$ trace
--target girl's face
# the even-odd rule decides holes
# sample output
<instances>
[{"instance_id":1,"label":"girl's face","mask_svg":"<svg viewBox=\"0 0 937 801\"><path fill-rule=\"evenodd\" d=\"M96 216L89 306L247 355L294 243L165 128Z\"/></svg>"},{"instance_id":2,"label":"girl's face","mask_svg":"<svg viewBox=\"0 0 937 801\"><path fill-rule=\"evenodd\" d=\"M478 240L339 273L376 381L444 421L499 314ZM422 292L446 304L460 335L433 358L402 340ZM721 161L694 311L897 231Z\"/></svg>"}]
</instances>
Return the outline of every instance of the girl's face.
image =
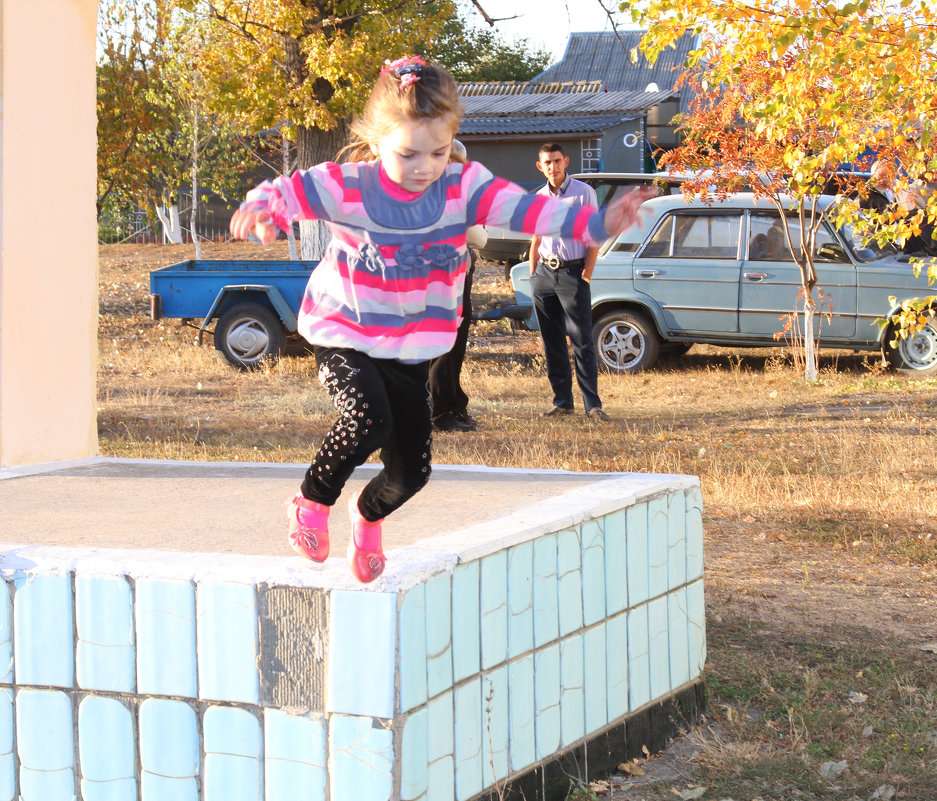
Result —
<instances>
[{"instance_id":1,"label":"girl's face","mask_svg":"<svg viewBox=\"0 0 937 801\"><path fill-rule=\"evenodd\" d=\"M441 177L450 159L453 136L449 120L439 118L412 124L396 125L387 135L371 146L372 153L380 158L387 176L406 191L420 193Z\"/></svg>"}]
</instances>

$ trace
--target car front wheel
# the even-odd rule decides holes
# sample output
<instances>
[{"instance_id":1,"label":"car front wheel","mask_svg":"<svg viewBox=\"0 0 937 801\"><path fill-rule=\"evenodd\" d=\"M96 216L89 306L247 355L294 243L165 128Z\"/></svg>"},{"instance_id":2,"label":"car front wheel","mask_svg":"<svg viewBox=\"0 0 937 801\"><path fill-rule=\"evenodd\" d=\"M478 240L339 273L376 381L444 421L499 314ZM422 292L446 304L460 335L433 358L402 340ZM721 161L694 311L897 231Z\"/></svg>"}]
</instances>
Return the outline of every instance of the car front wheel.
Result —
<instances>
[{"instance_id":1,"label":"car front wheel","mask_svg":"<svg viewBox=\"0 0 937 801\"><path fill-rule=\"evenodd\" d=\"M626 310L620 310L603 316L593 327L593 337L599 368L612 373L638 372L649 368L657 361L660 350L660 338L653 324L642 314Z\"/></svg>"},{"instance_id":2,"label":"car front wheel","mask_svg":"<svg viewBox=\"0 0 937 801\"><path fill-rule=\"evenodd\" d=\"M895 333L893 329L886 338L885 353L888 361L901 372L918 376L927 376L937 374L937 318L930 317L926 325L919 331L904 338L899 337L895 348L888 344L894 339Z\"/></svg>"}]
</instances>

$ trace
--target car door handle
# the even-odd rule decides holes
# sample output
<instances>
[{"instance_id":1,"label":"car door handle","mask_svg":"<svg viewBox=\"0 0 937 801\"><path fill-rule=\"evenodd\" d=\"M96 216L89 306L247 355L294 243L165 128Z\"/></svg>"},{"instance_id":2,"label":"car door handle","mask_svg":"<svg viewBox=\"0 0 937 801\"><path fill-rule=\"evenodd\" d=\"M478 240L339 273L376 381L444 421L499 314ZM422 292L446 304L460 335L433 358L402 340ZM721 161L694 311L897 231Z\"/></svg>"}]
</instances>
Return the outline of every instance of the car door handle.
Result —
<instances>
[{"instance_id":1,"label":"car door handle","mask_svg":"<svg viewBox=\"0 0 937 801\"><path fill-rule=\"evenodd\" d=\"M759 272L752 272L748 273L744 273L744 278L755 281L759 281L767 278L769 276L765 273Z\"/></svg>"},{"instance_id":2,"label":"car door handle","mask_svg":"<svg viewBox=\"0 0 937 801\"><path fill-rule=\"evenodd\" d=\"M653 277L659 274L659 271L655 269L640 269L636 271L637 276L647 278Z\"/></svg>"}]
</instances>

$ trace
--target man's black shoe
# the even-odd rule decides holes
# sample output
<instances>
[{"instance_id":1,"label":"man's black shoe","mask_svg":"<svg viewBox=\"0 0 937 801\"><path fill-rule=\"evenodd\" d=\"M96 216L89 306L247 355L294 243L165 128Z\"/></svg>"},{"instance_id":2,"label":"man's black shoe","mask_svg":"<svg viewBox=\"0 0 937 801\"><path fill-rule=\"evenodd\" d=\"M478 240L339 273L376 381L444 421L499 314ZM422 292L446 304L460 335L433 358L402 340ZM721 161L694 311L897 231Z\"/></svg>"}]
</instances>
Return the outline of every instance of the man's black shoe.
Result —
<instances>
[{"instance_id":1,"label":"man's black shoe","mask_svg":"<svg viewBox=\"0 0 937 801\"><path fill-rule=\"evenodd\" d=\"M573 409L559 406L555 406L543 413L542 416L551 417L569 415L573 415Z\"/></svg>"},{"instance_id":2,"label":"man's black shoe","mask_svg":"<svg viewBox=\"0 0 937 801\"><path fill-rule=\"evenodd\" d=\"M474 426L460 420L455 413L447 413L433 420L433 429L442 432L466 432L475 430Z\"/></svg>"}]
</instances>

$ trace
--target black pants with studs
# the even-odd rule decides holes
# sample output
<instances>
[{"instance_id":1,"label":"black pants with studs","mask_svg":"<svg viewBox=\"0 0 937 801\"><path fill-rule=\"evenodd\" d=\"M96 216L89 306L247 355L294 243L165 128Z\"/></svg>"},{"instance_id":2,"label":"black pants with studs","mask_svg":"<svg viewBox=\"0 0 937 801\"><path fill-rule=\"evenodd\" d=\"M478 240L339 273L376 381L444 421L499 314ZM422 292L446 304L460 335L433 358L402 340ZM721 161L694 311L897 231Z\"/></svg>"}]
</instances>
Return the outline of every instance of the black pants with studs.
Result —
<instances>
[{"instance_id":1,"label":"black pants with studs","mask_svg":"<svg viewBox=\"0 0 937 801\"><path fill-rule=\"evenodd\" d=\"M330 506L336 503L344 485L356 467L365 462L371 454L379 450L384 469L366 485L359 501L359 509L366 520L376 521L393 512L424 487L430 477L431 439L432 431L427 383L429 363L405 364L395 360L372 358L356 350L327 348L316 346L314 350L319 376L340 416L324 439L318 453L307 471L301 490L306 498Z\"/></svg>"}]
</instances>

